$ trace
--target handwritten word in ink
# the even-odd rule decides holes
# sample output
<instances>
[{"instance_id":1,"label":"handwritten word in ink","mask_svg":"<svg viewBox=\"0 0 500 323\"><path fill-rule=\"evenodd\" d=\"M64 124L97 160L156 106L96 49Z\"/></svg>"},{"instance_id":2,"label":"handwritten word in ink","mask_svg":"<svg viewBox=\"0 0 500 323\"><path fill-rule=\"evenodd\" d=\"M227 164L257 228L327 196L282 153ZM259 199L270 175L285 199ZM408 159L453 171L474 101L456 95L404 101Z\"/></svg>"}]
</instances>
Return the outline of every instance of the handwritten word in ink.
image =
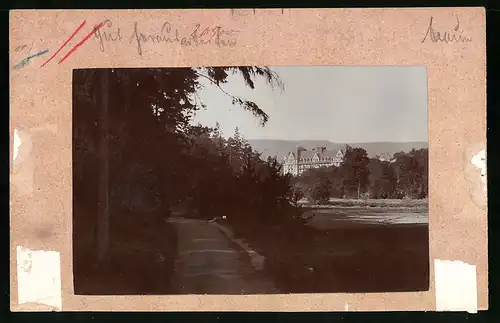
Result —
<instances>
[{"instance_id":1,"label":"handwritten word in ink","mask_svg":"<svg viewBox=\"0 0 500 323\"><path fill-rule=\"evenodd\" d=\"M453 29L453 31L447 31L443 32L437 31L434 27L433 22L433 18L431 15L428 29L427 27L426 33L422 41L423 44L428 38L434 43L440 42L449 43L464 43L471 42L473 39L462 35L463 31L460 28L460 22L457 15L457 23Z\"/></svg>"},{"instance_id":2,"label":"handwritten word in ink","mask_svg":"<svg viewBox=\"0 0 500 323\"><path fill-rule=\"evenodd\" d=\"M118 27L116 30L108 31L103 30L103 28L99 29L95 31L95 37L99 42L99 44L101 52L105 52L105 46L104 44L108 42L114 42L121 41L123 37L122 36L121 29ZM110 19L103 21L103 23L106 27L111 28L113 25Z\"/></svg>"},{"instance_id":3,"label":"handwritten word in ink","mask_svg":"<svg viewBox=\"0 0 500 323\"><path fill-rule=\"evenodd\" d=\"M34 43L32 41L32 43L28 45L29 44L25 44L17 46L14 51L16 52L23 51L23 50L28 49L28 52L30 52L32 48Z\"/></svg>"},{"instance_id":4,"label":"handwritten word in ink","mask_svg":"<svg viewBox=\"0 0 500 323\"><path fill-rule=\"evenodd\" d=\"M137 47L137 51L139 55L142 55L142 48L145 43L158 44L178 44L184 46L215 45L219 47L234 47L236 44L236 40L228 38L241 31L230 29L226 29L221 26L206 26L202 27L200 24L196 24L193 30L183 34L179 29L173 27L169 22L165 22L156 32L147 33L139 30L138 23L134 21L133 32L129 40L130 44L134 43Z\"/></svg>"},{"instance_id":5,"label":"handwritten word in ink","mask_svg":"<svg viewBox=\"0 0 500 323\"><path fill-rule=\"evenodd\" d=\"M25 66L30 60L36 57L46 54L48 51L48 49L41 51L35 54L31 55L24 59L13 67L13 69L18 69Z\"/></svg>"}]
</instances>

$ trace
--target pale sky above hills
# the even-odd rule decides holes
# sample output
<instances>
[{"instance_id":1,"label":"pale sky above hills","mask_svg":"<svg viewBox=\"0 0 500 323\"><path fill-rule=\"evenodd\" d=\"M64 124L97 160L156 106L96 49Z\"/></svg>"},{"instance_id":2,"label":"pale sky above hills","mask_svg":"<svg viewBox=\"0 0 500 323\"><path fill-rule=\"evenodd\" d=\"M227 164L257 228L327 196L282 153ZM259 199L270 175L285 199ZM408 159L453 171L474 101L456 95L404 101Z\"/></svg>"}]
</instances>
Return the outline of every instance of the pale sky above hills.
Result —
<instances>
[{"instance_id":1,"label":"pale sky above hills","mask_svg":"<svg viewBox=\"0 0 500 323\"><path fill-rule=\"evenodd\" d=\"M198 95L207 106L207 110L198 112L195 121L208 126L213 126L218 121L225 136L231 136L237 126L244 137L251 139L321 140L346 143L387 141L394 142L428 141L427 126L427 77L425 67L341 67L311 66L307 67L273 67L285 85L285 91L273 90L261 78L256 82L254 91L246 87L240 75L230 76L227 84L222 84L223 90L255 102L271 117L265 127L259 126L259 120L250 113L237 106L233 106L229 97L207 81L201 80L206 86Z\"/></svg>"}]
</instances>

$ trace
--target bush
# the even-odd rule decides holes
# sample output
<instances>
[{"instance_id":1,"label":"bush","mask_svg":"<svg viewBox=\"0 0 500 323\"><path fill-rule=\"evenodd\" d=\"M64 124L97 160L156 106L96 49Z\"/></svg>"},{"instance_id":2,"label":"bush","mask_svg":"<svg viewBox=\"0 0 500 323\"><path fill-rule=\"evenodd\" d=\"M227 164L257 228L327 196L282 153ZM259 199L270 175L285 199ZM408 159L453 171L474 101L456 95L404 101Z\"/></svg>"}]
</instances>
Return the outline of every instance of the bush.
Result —
<instances>
[{"instance_id":1,"label":"bush","mask_svg":"<svg viewBox=\"0 0 500 323\"><path fill-rule=\"evenodd\" d=\"M314 204L326 204L328 201L330 196L329 191L329 187L324 183L319 182L314 185L308 191L306 196L308 200Z\"/></svg>"}]
</instances>

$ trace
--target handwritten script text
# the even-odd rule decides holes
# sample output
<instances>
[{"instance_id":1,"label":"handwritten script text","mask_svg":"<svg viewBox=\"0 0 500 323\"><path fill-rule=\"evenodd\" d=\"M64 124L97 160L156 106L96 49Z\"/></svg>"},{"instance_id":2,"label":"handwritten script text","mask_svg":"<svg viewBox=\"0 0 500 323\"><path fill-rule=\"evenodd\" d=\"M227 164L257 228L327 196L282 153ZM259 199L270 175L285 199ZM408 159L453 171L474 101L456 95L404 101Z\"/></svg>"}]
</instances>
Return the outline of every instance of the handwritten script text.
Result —
<instances>
[{"instance_id":1,"label":"handwritten script text","mask_svg":"<svg viewBox=\"0 0 500 323\"><path fill-rule=\"evenodd\" d=\"M157 30L149 31L143 30L140 26L138 22L134 22L129 36L125 34L122 28L114 26L110 19L103 22L105 27L96 31L94 35L99 44L100 49L103 53L106 49L106 43L116 43L121 42L125 39L131 45L135 46L138 54L142 56L143 52L144 46L148 44L176 44L185 47L210 45L220 47L232 47L236 46L236 41L235 37L240 31L226 28L219 26L203 26L200 24L195 24L193 28L184 32L177 28L174 28L170 22L164 22Z\"/></svg>"},{"instance_id":2,"label":"handwritten script text","mask_svg":"<svg viewBox=\"0 0 500 323\"><path fill-rule=\"evenodd\" d=\"M428 38L434 43L440 42L449 43L464 43L471 42L473 38L468 38L461 34L464 30L460 30L460 23L457 16L457 25L453 28L454 32L447 31L443 32L436 31L433 25L433 17L431 16L428 28L422 42L423 44Z\"/></svg>"}]
</instances>

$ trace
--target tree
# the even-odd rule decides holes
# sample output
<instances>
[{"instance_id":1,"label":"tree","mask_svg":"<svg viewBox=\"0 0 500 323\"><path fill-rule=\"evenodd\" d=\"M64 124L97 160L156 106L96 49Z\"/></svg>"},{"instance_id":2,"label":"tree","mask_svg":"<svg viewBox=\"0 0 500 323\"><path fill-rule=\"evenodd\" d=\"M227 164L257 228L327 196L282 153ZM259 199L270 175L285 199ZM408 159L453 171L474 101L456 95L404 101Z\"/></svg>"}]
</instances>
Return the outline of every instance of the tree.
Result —
<instances>
[{"instance_id":1,"label":"tree","mask_svg":"<svg viewBox=\"0 0 500 323\"><path fill-rule=\"evenodd\" d=\"M129 172L127 165L133 163L145 171L150 171L155 174L155 188L147 194L156 194L162 205L162 212L167 212L171 204L176 202L191 189L186 184L192 170L188 166L196 163L188 157L190 153L190 123L195 112L205 106L199 99L197 93L202 87L199 79L205 79L228 96L230 101L255 115L264 126L268 120L268 115L254 102L230 94L221 87L231 73L239 73L247 86L253 89L255 77L262 77L273 87L285 88L277 74L267 67L209 67L203 68L137 69L83 70L73 73L73 85L75 96L75 110L80 119L76 119L81 134L96 133L97 125L104 129L106 141L101 142L102 157L109 172L104 169L100 187L102 191L101 208L98 222L99 240L101 259L106 253L108 222L106 212L110 208L106 205L107 194L126 184L125 180ZM93 191L99 184L81 174L87 171L90 162L97 169L97 159L89 154L96 154L90 149L79 149L76 156L82 160L77 162L75 181L75 192ZM83 206L84 200L97 204L96 198L88 194L86 198L76 198ZM75 138L85 143L85 139L80 136ZM94 138L87 143L98 142ZM104 88L99 91L104 81ZM110 120L109 124L102 120ZM175 187L172 183L179 183Z\"/></svg>"},{"instance_id":2,"label":"tree","mask_svg":"<svg viewBox=\"0 0 500 323\"><path fill-rule=\"evenodd\" d=\"M344 192L350 194L354 191L358 199L359 199L361 195L366 189L369 182L369 172L368 165L369 159L365 150L361 148L353 148L349 146L346 146L344 161L341 167L341 171L344 177L343 182L343 188Z\"/></svg>"},{"instance_id":3,"label":"tree","mask_svg":"<svg viewBox=\"0 0 500 323\"><path fill-rule=\"evenodd\" d=\"M424 198L428 197L428 149L421 149L417 150L411 150L410 155L416 160L418 172L420 176L418 178L418 198Z\"/></svg>"},{"instance_id":4,"label":"tree","mask_svg":"<svg viewBox=\"0 0 500 323\"><path fill-rule=\"evenodd\" d=\"M216 122L215 130L214 128L213 130L212 139L214 140L217 150L220 153L218 154L223 154L225 150L226 145L226 141L223 136L221 131L219 122Z\"/></svg>"},{"instance_id":5,"label":"tree","mask_svg":"<svg viewBox=\"0 0 500 323\"><path fill-rule=\"evenodd\" d=\"M368 164L369 174L369 192L371 198L388 198L392 197L395 189L396 181L395 177L394 172L389 162L385 161L381 161L378 159L370 159Z\"/></svg>"},{"instance_id":6,"label":"tree","mask_svg":"<svg viewBox=\"0 0 500 323\"><path fill-rule=\"evenodd\" d=\"M330 178L331 174L328 169L328 168L323 167L319 168L313 168L308 170L301 174L299 181L300 181L302 190L305 196L309 202L316 204L322 204L327 203L330 197L330 194L332 182Z\"/></svg>"},{"instance_id":7,"label":"tree","mask_svg":"<svg viewBox=\"0 0 500 323\"><path fill-rule=\"evenodd\" d=\"M428 193L428 149L422 149L416 150L414 149L408 153L399 153L394 155L395 163L394 161L393 166L397 184L396 189L396 195L400 198L404 197L409 198L422 198L427 197Z\"/></svg>"},{"instance_id":8,"label":"tree","mask_svg":"<svg viewBox=\"0 0 500 323\"><path fill-rule=\"evenodd\" d=\"M240 173L244 164L244 142L239 132L239 128L236 126L233 136L228 139L228 153L230 162L234 172L237 174Z\"/></svg>"},{"instance_id":9,"label":"tree","mask_svg":"<svg viewBox=\"0 0 500 323\"><path fill-rule=\"evenodd\" d=\"M396 188L396 177L394 171L390 162L385 161L381 163L382 172L381 185L382 187L381 198L391 198L394 196L394 192Z\"/></svg>"},{"instance_id":10,"label":"tree","mask_svg":"<svg viewBox=\"0 0 500 323\"><path fill-rule=\"evenodd\" d=\"M329 168L328 166L328 171L330 174L331 186L330 193L330 197L341 198L343 195L343 176L341 170L343 170L339 167L334 166L330 166Z\"/></svg>"},{"instance_id":11,"label":"tree","mask_svg":"<svg viewBox=\"0 0 500 323\"><path fill-rule=\"evenodd\" d=\"M270 205L277 203L281 204L284 203L289 203L291 200L290 194L292 186L291 180L291 176L288 174L284 175L282 172L282 165L278 161L276 157L268 157L265 163L262 164L264 170L263 175L259 181L262 190L266 190L269 194L264 195Z\"/></svg>"},{"instance_id":12,"label":"tree","mask_svg":"<svg viewBox=\"0 0 500 323\"><path fill-rule=\"evenodd\" d=\"M289 193L289 199L293 206L298 206L298 202L303 198L305 197L303 190L301 188L298 178L294 177L294 178L290 180L290 185L291 187Z\"/></svg>"}]
</instances>

